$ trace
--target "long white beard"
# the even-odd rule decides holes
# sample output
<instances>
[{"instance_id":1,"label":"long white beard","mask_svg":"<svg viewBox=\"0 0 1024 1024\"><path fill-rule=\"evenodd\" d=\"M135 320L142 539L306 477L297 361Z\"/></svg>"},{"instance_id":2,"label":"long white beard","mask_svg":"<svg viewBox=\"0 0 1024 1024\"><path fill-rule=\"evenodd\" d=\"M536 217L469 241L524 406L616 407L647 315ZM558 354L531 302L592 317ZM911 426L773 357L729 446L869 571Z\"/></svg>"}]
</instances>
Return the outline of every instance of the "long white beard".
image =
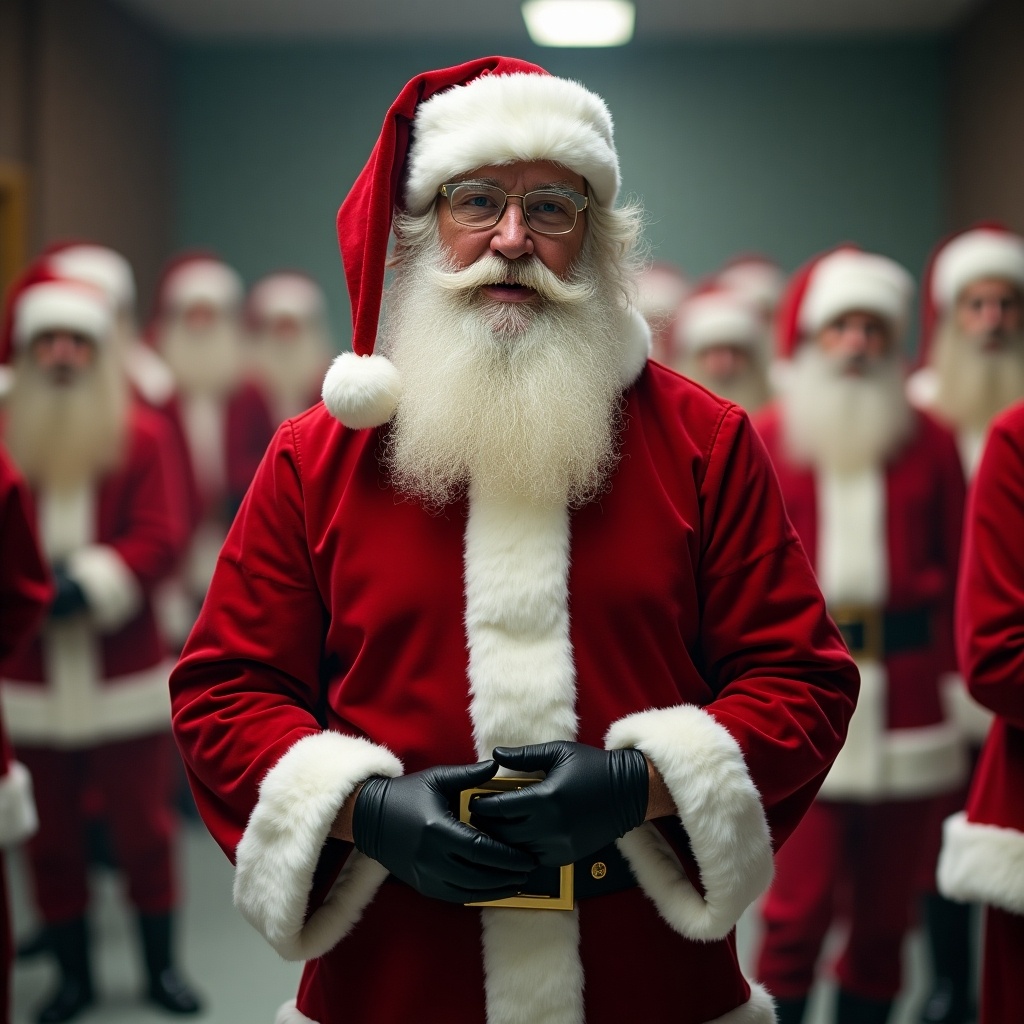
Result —
<instances>
[{"instance_id":1,"label":"long white beard","mask_svg":"<svg viewBox=\"0 0 1024 1024\"><path fill-rule=\"evenodd\" d=\"M883 464L909 438L913 425L913 413L905 394L904 370L899 357L884 358L870 364L862 376L843 374L841 363L811 343L800 349L787 376L782 401L784 437L789 454L796 462L843 473L851 473Z\"/></svg>"},{"instance_id":2,"label":"long white beard","mask_svg":"<svg viewBox=\"0 0 1024 1024\"><path fill-rule=\"evenodd\" d=\"M331 358L330 348L325 332L315 327L306 327L292 338L282 340L269 330L254 331L249 337L247 348L254 372L271 402L276 418L282 421L305 410L317 396Z\"/></svg>"},{"instance_id":3,"label":"long white beard","mask_svg":"<svg viewBox=\"0 0 1024 1024\"><path fill-rule=\"evenodd\" d=\"M437 509L464 493L470 482L482 494L524 498L540 506L582 505L603 491L617 461L622 354L627 314L603 284L596 260L584 256L570 282L560 280L536 260L510 262L494 256L456 272L437 241L409 253L390 291L378 344L402 374L403 394L386 441L385 462L398 489ZM480 297L479 286L520 275L545 298L538 304L493 303Z\"/></svg>"},{"instance_id":4,"label":"long white beard","mask_svg":"<svg viewBox=\"0 0 1024 1024\"><path fill-rule=\"evenodd\" d=\"M19 359L7 403L5 442L11 455L28 482L37 488L57 492L74 490L86 483L97 479L119 464L124 454L129 398L128 388L119 362L113 352L100 352L93 365L74 382L66 386L54 386L27 356Z\"/></svg>"},{"instance_id":5,"label":"long white beard","mask_svg":"<svg viewBox=\"0 0 1024 1024\"><path fill-rule=\"evenodd\" d=\"M674 363L674 368L681 373L725 400L735 403L749 413L753 413L765 405L771 396L770 386L767 371L763 361L757 356L752 358L749 367L727 379L717 378L704 372L698 359L693 354L686 354Z\"/></svg>"},{"instance_id":6,"label":"long white beard","mask_svg":"<svg viewBox=\"0 0 1024 1024\"><path fill-rule=\"evenodd\" d=\"M159 350L170 368L181 391L187 395L226 395L237 387L242 377L244 356L241 328L233 321L221 319L207 329L194 330L175 320L165 326L159 337Z\"/></svg>"},{"instance_id":7,"label":"long white beard","mask_svg":"<svg viewBox=\"0 0 1024 1024\"><path fill-rule=\"evenodd\" d=\"M934 410L943 420L958 428L984 430L993 416L1024 396L1024 330L1003 337L1003 345L997 348L985 348L983 339L966 336L948 319L936 333L932 364L936 371L938 386Z\"/></svg>"}]
</instances>

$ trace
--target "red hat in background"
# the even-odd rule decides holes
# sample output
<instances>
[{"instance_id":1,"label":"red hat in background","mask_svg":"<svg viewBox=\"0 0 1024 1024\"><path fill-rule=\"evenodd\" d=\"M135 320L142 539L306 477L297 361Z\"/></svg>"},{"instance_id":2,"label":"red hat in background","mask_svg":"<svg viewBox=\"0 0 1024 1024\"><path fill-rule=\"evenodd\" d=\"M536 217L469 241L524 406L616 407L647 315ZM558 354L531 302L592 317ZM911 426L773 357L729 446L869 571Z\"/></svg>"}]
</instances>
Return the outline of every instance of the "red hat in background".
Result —
<instances>
[{"instance_id":1,"label":"red hat in background","mask_svg":"<svg viewBox=\"0 0 1024 1024\"><path fill-rule=\"evenodd\" d=\"M86 282L103 290L117 311L132 311L136 302L136 287L135 278L131 265L125 257L111 248L87 241L69 241L65 240L48 246L40 257L59 274Z\"/></svg>"},{"instance_id":2,"label":"red hat in background","mask_svg":"<svg viewBox=\"0 0 1024 1024\"><path fill-rule=\"evenodd\" d=\"M31 339L43 331L57 329L71 330L85 335L99 343L105 342L113 326L114 311L110 300L101 289L80 280L59 275L42 259L27 268L11 285L6 296L0 345L0 363L7 364L13 361L14 353L28 345Z\"/></svg>"},{"instance_id":3,"label":"red hat in background","mask_svg":"<svg viewBox=\"0 0 1024 1024\"><path fill-rule=\"evenodd\" d=\"M354 352L339 355L324 381L323 398L330 412L346 425L355 428L379 426L392 418L402 386L395 366L374 351L383 292L386 259L394 208L401 207L416 215L429 209L441 184L475 167L524 160L550 160L572 169L587 179L592 202L609 207L614 203L620 182L618 159L613 142L611 117L603 100L578 83L552 76L536 65L513 58L493 56L417 76L408 82L390 108L373 152L338 211L337 232L352 307Z\"/></svg>"},{"instance_id":4,"label":"red hat in background","mask_svg":"<svg viewBox=\"0 0 1024 1024\"><path fill-rule=\"evenodd\" d=\"M719 285L714 279L692 292L681 305L674 328L674 340L677 351L692 353L712 346L728 344L754 349L762 345L765 333L763 321L753 302L743 292Z\"/></svg>"},{"instance_id":5,"label":"red hat in background","mask_svg":"<svg viewBox=\"0 0 1024 1024\"><path fill-rule=\"evenodd\" d=\"M246 316L251 325L265 319L279 317L291 317L300 321L320 320L324 318L326 313L325 297L319 284L309 275L301 271L288 270L268 274L256 281L250 289L246 301Z\"/></svg>"},{"instance_id":6,"label":"red hat in background","mask_svg":"<svg viewBox=\"0 0 1024 1024\"><path fill-rule=\"evenodd\" d=\"M988 278L1005 279L1024 291L1024 239L997 222L982 222L944 238L932 251L925 269L921 293L921 342L918 353L918 363L924 365L930 357L936 331L963 288L974 281Z\"/></svg>"},{"instance_id":7,"label":"red hat in background","mask_svg":"<svg viewBox=\"0 0 1024 1024\"><path fill-rule=\"evenodd\" d=\"M865 252L856 246L845 244L813 257L791 276L779 304L776 322L776 348L779 359L792 359L801 341L815 335L832 320L848 312L861 311L873 313L889 323L895 340L899 341L906 332L914 286L912 276L900 265L887 257Z\"/></svg>"},{"instance_id":8,"label":"red hat in background","mask_svg":"<svg viewBox=\"0 0 1024 1024\"><path fill-rule=\"evenodd\" d=\"M730 259L715 275L715 281L719 285L739 292L757 309L767 315L775 311L786 284L787 275L775 261L760 253L743 253Z\"/></svg>"},{"instance_id":9,"label":"red hat in background","mask_svg":"<svg viewBox=\"0 0 1024 1024\"><path fill-rule=\"evenodd\" d=\"M151 343L162 319L171 313L195 303L207 303L219 309L234 312L242 310L245 292L244 284L239 274L212 251L201 249L191 249L177 254L165 263L156 288L152 313L147 328L147 338Z\"/></svg>"}]
</instances>

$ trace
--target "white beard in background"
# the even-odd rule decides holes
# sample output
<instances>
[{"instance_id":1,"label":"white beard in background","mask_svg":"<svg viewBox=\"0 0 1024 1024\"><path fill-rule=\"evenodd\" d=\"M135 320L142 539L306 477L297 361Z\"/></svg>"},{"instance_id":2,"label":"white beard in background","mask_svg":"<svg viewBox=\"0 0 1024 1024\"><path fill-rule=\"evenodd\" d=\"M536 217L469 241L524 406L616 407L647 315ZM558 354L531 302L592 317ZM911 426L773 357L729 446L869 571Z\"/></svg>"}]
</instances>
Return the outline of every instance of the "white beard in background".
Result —
<instances>
[{"instance_id":1,"label":"white beard in background","mask_svg":"<svg viewBox=\"0 0 1024 1024\"><path fill-rule=\"evenodd\" d=\"M124 457L130 392L119 360L112 351L97 351L95 362L72 383L56 387L26 354L16 363L14 380L6 403L7 415L5 444L30 485L55 492L68 492L97 479L118 465Z\"/></svg>"},{"instance_id":2,"label":"white beard in background","mask_svg":"<svg viewBox=\"0 0 1024 1024\"><path fill-rule=\"evenodd\" d=\"M718 379L704 372L696 356L692 354L685 354L674 362L673 368L684 375L727 401L733 402L748 412L753 413L765 405L771 396L771 392L766 367L759 357L752 357L749 366L741 372L727 379Z\"/></svg>"},{"instance_id":3,"label":"white beard in background","mask_svg":"<svg viewBox=\"0 0 1024 1024\"><path fill-rule=\"evenodd\" d=\"M271 401L277 418L282 421L304 410L318 398L332 355L326 332L314 325L306 325L293 337L282 340L271 329L260 329L250 333L247 345L254 371Z\"/></svg>"},{"instance_id":4,"label":"white beard in background","mask_svg":"<svg viewBox=\"0 0 1024 1024\"><path fill-rule=\"evenodd\" d=\"M560 280L536 259L509 261L495 255L456 272L437 241L410 249L389 292L379 345L402 374L402 396L386 442L385 461L396 487L436 509L464 493L469 483L489 495L520 497L542 506L582 505L603 491L617 460L626 313L614 300L615 288L604 287L598 259L584 255L569 281ZM514 280L536 289L544 299L536 304L490 302L479 294L480 286Z\"/></svg>"},{"instance_id":5,"label":"white beard in background","mask_svg":"<svg viewBox=\"0 0 1024 1024\"><path fill-rule=\"evenodd\" d=\"M812 341L803 345L794 358L781 399L784 436L788 452L796 462L842 473L853 473L883 464L909 438L913 425L913 413L905 394L905 374L902 360L895 355L868 362L862 376L842 373L843 362L822 352Z\"/></svg>"},{"instance_id":6,"label":"white beard in background","mask_svg":"<svg viewBox=\"0 0 1024 1024\"><path fill-rule=\"evenodd\" d=\"M1024 330L1005 335L999 348L985 348L985 338L967 336L959 331L950 319L940 327L935 337L932 364L936 372L938 385L934 408L936 414L955 427L980 430L985 428L993 416L1024 396Z\"/></svg>"},{"instance_id":7,"label":"white beard in background","mask_svg":"<svg viewBox=\"0 0 1024 1024\"><path fill-rule=\"evenodd\" d=\"M187 396L196 395L224 396L235 390L242 379L244 359L244 352L241 328L237 321L221 317L208 328L197 330L189 328L174 318L160 331L159 350L172 372L181 392Z\"/></svg>"}]
</instances>

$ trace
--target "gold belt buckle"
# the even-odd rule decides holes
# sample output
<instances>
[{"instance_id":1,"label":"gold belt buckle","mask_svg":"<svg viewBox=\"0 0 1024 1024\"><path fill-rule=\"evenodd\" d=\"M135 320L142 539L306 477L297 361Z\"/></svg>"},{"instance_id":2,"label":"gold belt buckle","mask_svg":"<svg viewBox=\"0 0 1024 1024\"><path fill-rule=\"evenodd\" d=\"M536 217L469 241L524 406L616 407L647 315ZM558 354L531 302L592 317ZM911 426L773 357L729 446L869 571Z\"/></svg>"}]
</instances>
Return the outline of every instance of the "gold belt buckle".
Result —
<instances>
[{"instance_id":1,"label":"gold belt buckle","mask_svg":"<svg viewBox=\"0 0 1024 1024\"><path fill-rule=\"evenodd\" d=\"M559 867L559 884L557 893L520 893L515 896L496 900L467 903L466 906L553 910L574 910L574 864ZM459 810L459 820L470 824L471 803L474 796L520 789L540 780L529 778L508 778L502 777L493 779L479 787L463 790L460 795Z\"/></svg>"},{"instance_id":2,"label":"gold belt buckle","mask_svg":"<svg viewBox=\"0 0 1024 1024\"><path fill-rule=\"evenodd\" d=\"M883 611L879 606L839 606L831 612L834 622L840 627L860 626L862 633L862 643L860 647L849 651L852 656L875 661L883 660L885 647Z\"/></svg>"}]
</instances>

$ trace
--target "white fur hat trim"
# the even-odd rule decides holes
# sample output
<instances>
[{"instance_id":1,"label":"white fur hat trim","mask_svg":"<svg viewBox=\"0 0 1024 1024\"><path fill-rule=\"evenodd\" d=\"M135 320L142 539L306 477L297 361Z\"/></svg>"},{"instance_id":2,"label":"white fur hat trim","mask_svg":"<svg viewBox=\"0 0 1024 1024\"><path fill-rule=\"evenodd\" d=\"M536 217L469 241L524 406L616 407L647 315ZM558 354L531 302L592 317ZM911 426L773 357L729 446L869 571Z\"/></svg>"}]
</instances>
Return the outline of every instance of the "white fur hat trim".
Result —
<instances>
[{"instance_id":1,"label":"white fur hat trim","mask_svg":"<svg viewBox=\"0 0 1024 1024\"><path fill-rule=\"evenodd\" d=\"M971 282L987 278L1006 279L1024 290L1024 238L1011 233L980 228L965 233L952 240L936 258L932 276L932 299L938 307L945 309L954 303L960 291Z\"/></svg>"},{"instance_id":2,"label":"white fur hat trim","mask_svg":"<svg viewBox=\"0 0 1024 1024\"><path fill-rule=\"evenodd\" d=\"M279 274L265 278L253 287L249 299L251 309L259 317L287 316L302 320L320 316L324 313L324 297L317 285L309 279L297 274Z\"/></svg>"},{"instance_id":3,"label":"white fur hat trim","mask_svg":"<svg viewBox=\"0 0 1024 1024\"><path fill-rule=\"evenodd\" d=\"M737 294L718 294L696 296L685 303L677 326L676 337L684 350L693 352L717 345L736 345L752 348L759 344L763 336L763 327L755 311Z\"/></svg>"},{"instance_id":4,"label":"white fur hat trim","mask_svg":"<svg viewBox=\"0 0 1024 1024\"><path fill-rule=\"evenodd\" d=\"M60 275L86 282L102 290L117 309L130 309L134 306L136 295L134 275L129 263L122 255L105 247L83 243L57 251L49 258L49 262Z\"/></svg>"},{"instance_id":5,"label":"white fur hat trim","mask_svg":"<svg viewBox=\"0 0 1024 1024\"><path fill-rule=\"evenodd\" d=\"M774 308L781 296L786 284L786 275L779 267L770 262L751 260L734 264L722 270L717 277L717 282L726 287L737 290L751 302L763 308Z\"/></svg>"},{"instance_id":6,"label":"white fur hat trim","mask_svg":"<svg viewBox=\"0 0 1024 1024\"><path fill-rule=\"evenodd\" d=\"M839 316L856 311L873 313L890 323L897 341L906 330L913 290L913 280L905 269L889 258L856 250L839 250L824 257L814 269L800 310L799 323L803 335L814 335Z\"/></svg>"},{"instance_id":7,"label":"white fur hat trim","mask_svg":"<svg viewBox=\"0 0 1024 1024\"><path fill-rule=\"evenodd\" d=\"M603 100L577 82L549 75L518 73L509 75L485 75L432 96L418 107L414 121L405 192L406 207L414 214L424 212L434 200L441 185L479 167L522 161L552 161L585 177L594 200L607 208L613 205L620 183L619 163L613 140L612 118Z\"/></svg>"},{"instance_id":8,"label":"white fur hat trim","mask_svg":"<svg viewBox=\"0 0 1024 1024\"><path fill-rule=\"evenodd\" d=\"M397 369L389 359L380 355L360 356L352 352L343 352L335 358L325 377L322 392L322 397L329 412L344 425L352 429L374 428L388 422L394 414L401 394L401 378Z\"/></svg>"},{"instance_id":9,"label":"white fur hat trim","mask_svg":"<svg viewBox=\"0 0 1024 1024\"><path fill-rule=\"evenodd\" d=\"M221 309L231 309L240 307L244 290L242 279L231 267L213 259L196 259L185 262L169 274L163 286L163 301L165 306L179 309L200 303L209 304Z\"/></svg>"},{"instance_id":10,"label":"white fur hat trim","mask_svg":"<svg viewBox=\"0 0 1024 1024\"><path fill-rule=\"evenodd\" d=\"M44 331L61 329L79 332L98 342L103 340L111 330L113 320L111 307L103 294L89 286L70 281L42 282L24 290L15 307L13 337L14 345L24 347L35 337Z\"/></svg>"}]
</instances>

